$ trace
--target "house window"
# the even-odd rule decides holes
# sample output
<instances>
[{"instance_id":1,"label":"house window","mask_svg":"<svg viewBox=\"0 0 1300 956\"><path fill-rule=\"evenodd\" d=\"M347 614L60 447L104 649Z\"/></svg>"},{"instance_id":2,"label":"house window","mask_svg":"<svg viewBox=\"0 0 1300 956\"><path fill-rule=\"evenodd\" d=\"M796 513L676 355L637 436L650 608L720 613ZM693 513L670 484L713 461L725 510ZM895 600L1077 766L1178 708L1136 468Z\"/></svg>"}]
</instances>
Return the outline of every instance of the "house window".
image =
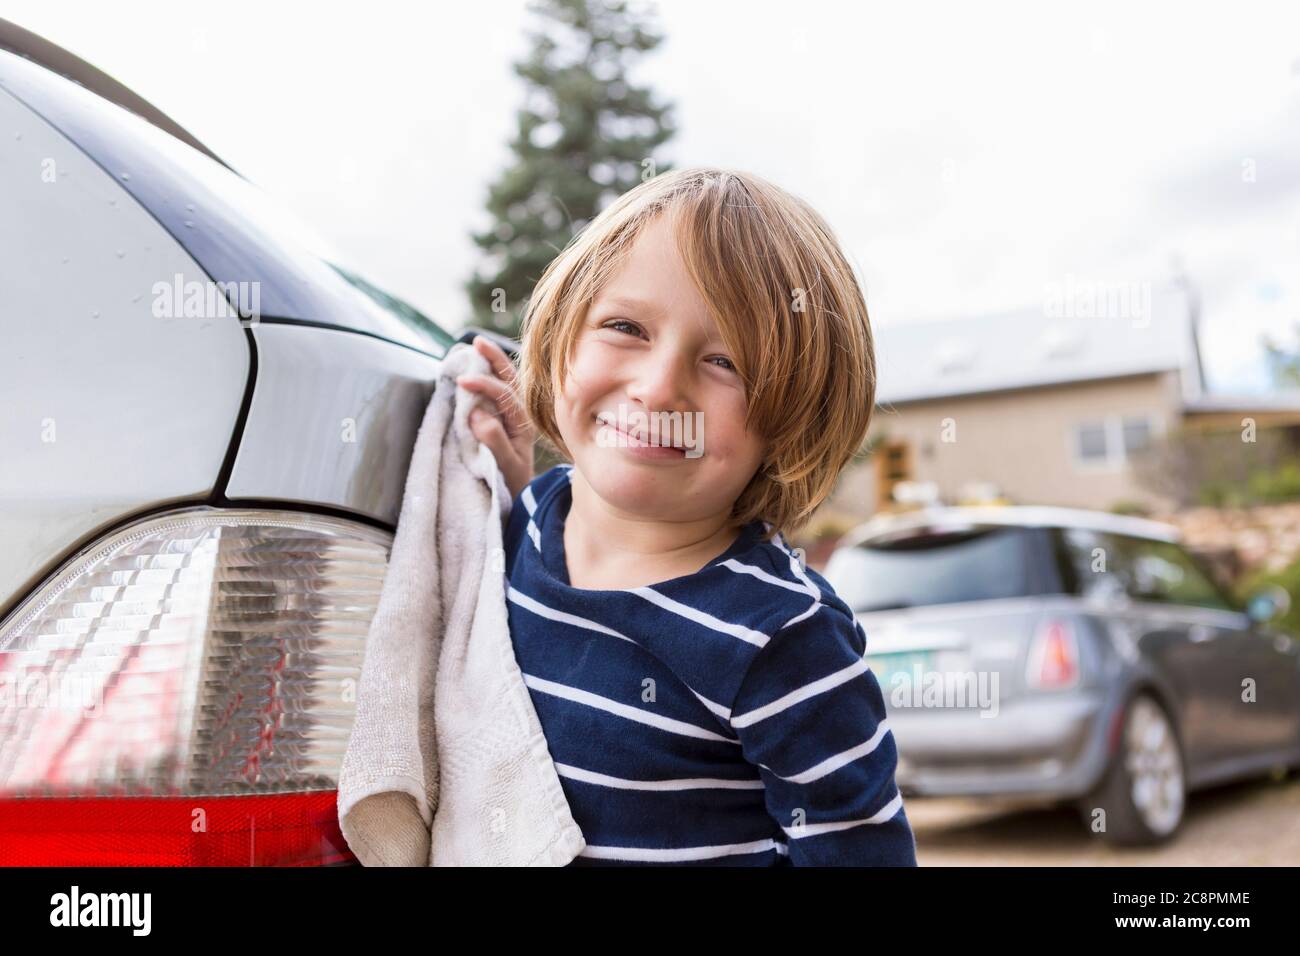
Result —
<instances>
[{"instance_id":1,"label":"house window","mask_svg":"<svg viewBox=\"0 0 1300 956\"><path fill-rule=\"evenodd\" d=\"M1087 423L1077 426L1077 434L1078 454L1081 460L1090 463L1103 463L1108 459L1107 440L1107 431L1104 423Z\"/></svg>"},{"instance_id":2,"label":"house window","mask_svg":"<svg viewBox=\"0 0 1300 956\"><path fill-rule=\"evenodd\" d=\"M1145 449L1151 442L1151 420L1146 417L1126 417L1123 421L1122 425L1123 447L1126 455Z\"/></svg>"},{"instance_id":3,"label":"house window","mask_svg":"<svg viewBox=\"0 0 1300 956\"><path fill-rule=\"evenodd\" d=\"M1127 464L1130 457L1151 445L1158 423L1152 415L1138 415L1114 415L1078 423L1074 426L1072 440L1076 465L1086 468L1118 468Z\"/></svg>"}]
</instances>

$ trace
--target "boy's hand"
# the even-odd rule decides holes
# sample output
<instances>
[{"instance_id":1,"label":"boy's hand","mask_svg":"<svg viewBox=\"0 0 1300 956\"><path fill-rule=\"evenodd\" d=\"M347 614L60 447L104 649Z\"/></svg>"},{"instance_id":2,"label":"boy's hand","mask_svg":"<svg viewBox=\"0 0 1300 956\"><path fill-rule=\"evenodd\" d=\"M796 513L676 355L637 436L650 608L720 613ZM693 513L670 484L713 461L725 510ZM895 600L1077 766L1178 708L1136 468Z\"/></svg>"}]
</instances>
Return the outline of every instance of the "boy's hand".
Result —
<instances>
[{"instance_id":1,"label":"boy's hand","mask_svg":"<svg viewBox=\"0 0 1300 956\"><path fill-rule=\"evenodd\" d=\"M509 357L500 347L485 336L479 335L472 340L473 347L488 360L492 375L465 374L456 378L457 384L495 403L495 414L480 406L472 410L469 419L471 431L493 453L513 500L533 478L534 445L537 436L523 408L516 389L516 371Z\"/></svg>"}]
</instances>

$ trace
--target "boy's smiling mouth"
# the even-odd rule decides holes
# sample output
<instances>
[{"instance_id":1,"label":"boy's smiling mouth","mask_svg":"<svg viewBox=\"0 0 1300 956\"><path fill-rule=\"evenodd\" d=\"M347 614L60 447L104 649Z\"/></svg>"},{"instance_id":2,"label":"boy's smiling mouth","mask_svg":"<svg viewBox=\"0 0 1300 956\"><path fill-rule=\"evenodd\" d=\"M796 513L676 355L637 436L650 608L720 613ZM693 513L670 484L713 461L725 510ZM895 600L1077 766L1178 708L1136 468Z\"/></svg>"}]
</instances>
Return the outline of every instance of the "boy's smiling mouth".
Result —
<instances>
[{"instance_id":1,"label":"boy's smiling mouth","mask_svg":"<svg viewBox=\"0 0 1300 956\"><path fill-rule=\"evenodd\" d=\"M684 447L678 445L654 444L646 438L626 431L618 427L615 416L600 413L592 417L597 423L609 429L624 440L616 442L617 447L623 447L630 453L638 457L682 459L687 457Z\"/></svg>"}]
</instances>

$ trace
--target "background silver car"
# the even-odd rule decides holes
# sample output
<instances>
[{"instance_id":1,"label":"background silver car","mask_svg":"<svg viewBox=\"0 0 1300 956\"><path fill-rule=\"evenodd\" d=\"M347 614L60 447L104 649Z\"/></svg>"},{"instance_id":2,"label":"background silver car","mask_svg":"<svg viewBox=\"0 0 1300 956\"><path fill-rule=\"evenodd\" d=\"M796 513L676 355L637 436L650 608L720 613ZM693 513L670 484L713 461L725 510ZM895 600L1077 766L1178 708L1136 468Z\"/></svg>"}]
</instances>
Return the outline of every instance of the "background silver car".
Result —
<instances>
[{"instance_id":1,"label":"background silver car","mask_svg":"<svg viewBox=\"0 0 1300 956\"><path fill-rule=\"evenodd\" d=\"M1182 820L1187 791L1300 763L1300 641L1266 624L1276 612L1265 592L1249 603L1250 611L1237 607L1185 548L1173 527L1141 519L1060 507L934 507L873 519L846 537L830 558L823 575L855 610L868 637L868 659L880 680L900 754L898 782L904 794L1032 797L1076 803L1090 829L1115 843L1154 843L1170 838Z\"/></svg>"},{"instance_id":2,"label":"background silver car","mask_svg":"<svg viewBox=\"0 0 1300 956\"><path fill-rule=\"evenodd\" d=\"M321 864L351 860L337 827L334 785L355 709L352 696L398 513L411 450L442 356L455 338L413 309L339 267L262 195L171 120L99 71L26 31L0 21L0 301L5 343L0 362L0 864Z\"/></svg>"}]
</instances>

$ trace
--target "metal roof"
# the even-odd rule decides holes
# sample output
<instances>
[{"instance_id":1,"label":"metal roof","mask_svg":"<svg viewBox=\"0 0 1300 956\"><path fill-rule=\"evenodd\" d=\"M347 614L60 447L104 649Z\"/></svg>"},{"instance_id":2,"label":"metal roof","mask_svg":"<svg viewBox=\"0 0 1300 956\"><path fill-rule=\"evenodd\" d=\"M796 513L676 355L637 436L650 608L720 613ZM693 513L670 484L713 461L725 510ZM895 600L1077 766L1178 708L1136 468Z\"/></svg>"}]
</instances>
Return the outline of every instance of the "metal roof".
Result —
<instances>
[{"instance_id":1,"label":"metal roof","mask_svg":"<svg viewBox=\"0 0 1300 956\"><path fill-rule=\"evenodd\" d=\"M1196 413L1231 412L1245 411L1258 412L1289 411L1300 412L1300 389L1282 389L1258 394L1241 393L1209 394L1201 398L1185 403L1185 411Z\"/></svg>"},{"instance_id":2,"label":"metal roof","mask_svg":"<svg viewBox=\"0 0 1300 956\"><path fill-rule=\"evenodd\" d=\"M1203 386L1195 327L1197 310L1194 293L1178 281L1160 285L1138 282L1124 288L1102 290L1062 282L1059 295L1045 295L1042 305L1002 313L945 320L877 325L873 330L878 376L877 404L892 404L1029 387L1061 384L1170 370L1181 370L1184 400L1201 397Z\"/></svg>"}]
</instances>

